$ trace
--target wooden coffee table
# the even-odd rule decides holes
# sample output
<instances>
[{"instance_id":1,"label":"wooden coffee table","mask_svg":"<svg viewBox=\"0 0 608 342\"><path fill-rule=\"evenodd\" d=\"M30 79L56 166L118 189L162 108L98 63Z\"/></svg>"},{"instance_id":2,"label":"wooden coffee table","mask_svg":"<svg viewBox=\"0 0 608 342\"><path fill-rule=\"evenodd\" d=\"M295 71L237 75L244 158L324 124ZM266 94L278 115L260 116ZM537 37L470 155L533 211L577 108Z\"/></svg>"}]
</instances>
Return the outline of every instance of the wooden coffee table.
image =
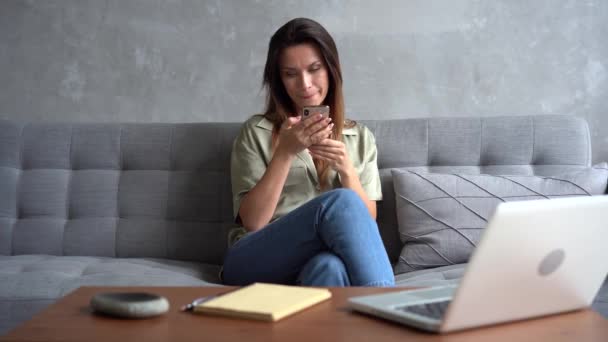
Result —
<instances>
[{"instance_id":1,"label":"wooden coffee table","mask_svg":"<svg viewBox=\"0 0 608 342\"><path fill-rule=\"evenodd\" d=\"M386 321L352 312L346 305L347 297L400 290L404 288L383 289L379 288L330 288L334 296L329 300L275 323L252 321L193 314L180 311L180 307L198 297L225 292L231 288L223 287L82 287L61 299L27 322L16 328L0 339L2 341L173 341L348 341L502 341L608 341L608 321L594 311L586 310L516 323L511 323L442 335L429 334ZM96 293L107 291L153 292L167 297L171 305L169 313L155 318L140 320L117 319L93 314L88 305L91 297Z\"/></svg>"}]
</instances>

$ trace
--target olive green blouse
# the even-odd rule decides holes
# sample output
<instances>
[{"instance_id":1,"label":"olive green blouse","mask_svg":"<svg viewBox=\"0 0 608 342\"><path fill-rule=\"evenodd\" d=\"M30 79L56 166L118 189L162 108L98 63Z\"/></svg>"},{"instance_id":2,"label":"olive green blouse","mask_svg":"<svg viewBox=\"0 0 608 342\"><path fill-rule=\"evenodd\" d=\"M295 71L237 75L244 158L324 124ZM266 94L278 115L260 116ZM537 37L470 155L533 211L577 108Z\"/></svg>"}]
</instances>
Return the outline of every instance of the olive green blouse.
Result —
<instances>
[{"instance_id":1,"label":"olive green blouse","mask_svg":"<svg viewBox=\"0 0 608 342\"><path fill-rule=\"evenodd\" d=\"M271 147L273 124L262 115L254 115L244 123L240 133L234 141L231 156L231 179L233 198L233 212L236 223L241 224L238 215L241 200L257 183L263 175L272 158L272 151ZM353 127L344 129L342 134L346 149L360 180L362 187L370 200L378 201L382 199L381 186L377 163L377 152L374 136L368 128L358 123ZM291 166L271 222L286 214L322 193L319 180L313 160L309 153L305 150L298 153ZM228 243L231 245L248 232L242 227L230 230ZM341 187L339 175L335 170L329 170L329 178L333 188Z\"/></svg>"}]
</instances>

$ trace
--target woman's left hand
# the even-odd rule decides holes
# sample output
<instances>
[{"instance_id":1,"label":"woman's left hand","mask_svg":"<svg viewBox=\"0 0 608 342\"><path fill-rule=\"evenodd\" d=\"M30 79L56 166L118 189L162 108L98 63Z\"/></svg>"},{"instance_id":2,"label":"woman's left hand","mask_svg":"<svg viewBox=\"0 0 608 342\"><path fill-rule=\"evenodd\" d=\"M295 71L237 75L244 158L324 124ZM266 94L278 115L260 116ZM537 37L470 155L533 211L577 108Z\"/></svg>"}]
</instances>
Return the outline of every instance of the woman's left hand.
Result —
<instances>
[{"instance_id":1,"label":"woman's left hand","mask_svg":"<svg viewBox=\"0 0 608 342\"><path fill-rule=\"evenodd\" d=\"M327 138L318 143L307 147L313 158L317 158L328 162L330 167L331 167L342 176L346 176L353 173L354 169L343 142Z\"/></svg>"}]
</instances>

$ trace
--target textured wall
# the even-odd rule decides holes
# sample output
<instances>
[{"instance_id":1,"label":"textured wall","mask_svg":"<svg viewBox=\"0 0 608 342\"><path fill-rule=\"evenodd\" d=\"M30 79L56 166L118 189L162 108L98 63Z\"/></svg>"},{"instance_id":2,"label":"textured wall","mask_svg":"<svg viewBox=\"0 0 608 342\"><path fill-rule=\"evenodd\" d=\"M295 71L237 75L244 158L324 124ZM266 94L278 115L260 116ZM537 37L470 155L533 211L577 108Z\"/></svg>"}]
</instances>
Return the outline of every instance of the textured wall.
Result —
<instances>
[{"instance_id":1,"label":"textured wall","mask_svg":"<svg viewBox=\"0 0 608 342\"><path fill-rule=\"evenodd\" d=\"M321 21L336 39L343 63L347 111L352 118L447 116L469 116L567 114L585 117L591 125L595 161L608 160L608 139L603 132L608 128L608 44L602 43L608 35L608 1L522 0L483 1L466 0L368 1L303 1L109 0L20 1L2 0L0 4L0 118L59 121L166 121L181 122L204 121L239 121L262 109L261 75L269 37L282 24L293 17L306 16Z\"/></svg>"}]
</instances>

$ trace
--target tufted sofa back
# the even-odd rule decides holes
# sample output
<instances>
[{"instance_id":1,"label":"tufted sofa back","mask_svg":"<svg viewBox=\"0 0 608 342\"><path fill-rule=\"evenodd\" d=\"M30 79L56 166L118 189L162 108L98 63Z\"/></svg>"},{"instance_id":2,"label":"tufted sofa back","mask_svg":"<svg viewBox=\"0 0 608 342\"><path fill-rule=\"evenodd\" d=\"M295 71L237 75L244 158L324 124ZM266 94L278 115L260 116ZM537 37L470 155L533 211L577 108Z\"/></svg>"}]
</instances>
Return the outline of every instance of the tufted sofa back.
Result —
<instances>
[{"instance_id":1,"label":"tufted sofa back","mask_svg":"<svg viewBox=\"0 0 608 342\"><path fill-rule=\"evenodd\" d=\"M125 257L155 257L220 263L226 246L226 232L232 220L232 207L229 174L229 159L231 143L241 125L234 123L152 124L20 124L3 121L0 125L0 241L0 254L35 254Z\"/></svg>"},{"instance_id":2,"label":"tufted sofa back","mask_svg":"<svg viewBox=\"0 0 608 342\"><path fill-rule=\"evenodd\" d=\"M240 127L240 123L155 124L151 123L119 124L63 124L59 123L29 124L0 121L0 255L31 254L105 256L114 257L151 257L221 263L226 246L226 235L232 223L229 159L232 142ZM504 174L532 174L549 175L589 166L591 160L589 130L584 119L570 116L515 116L487 118L440 118L361 121L375 133L384 198L378 207L378 219L383 238L391 259L395 260L401 247L398 235L390 168L404 167L435 172L454 172Z\"/></svg>"}]
</instances>

